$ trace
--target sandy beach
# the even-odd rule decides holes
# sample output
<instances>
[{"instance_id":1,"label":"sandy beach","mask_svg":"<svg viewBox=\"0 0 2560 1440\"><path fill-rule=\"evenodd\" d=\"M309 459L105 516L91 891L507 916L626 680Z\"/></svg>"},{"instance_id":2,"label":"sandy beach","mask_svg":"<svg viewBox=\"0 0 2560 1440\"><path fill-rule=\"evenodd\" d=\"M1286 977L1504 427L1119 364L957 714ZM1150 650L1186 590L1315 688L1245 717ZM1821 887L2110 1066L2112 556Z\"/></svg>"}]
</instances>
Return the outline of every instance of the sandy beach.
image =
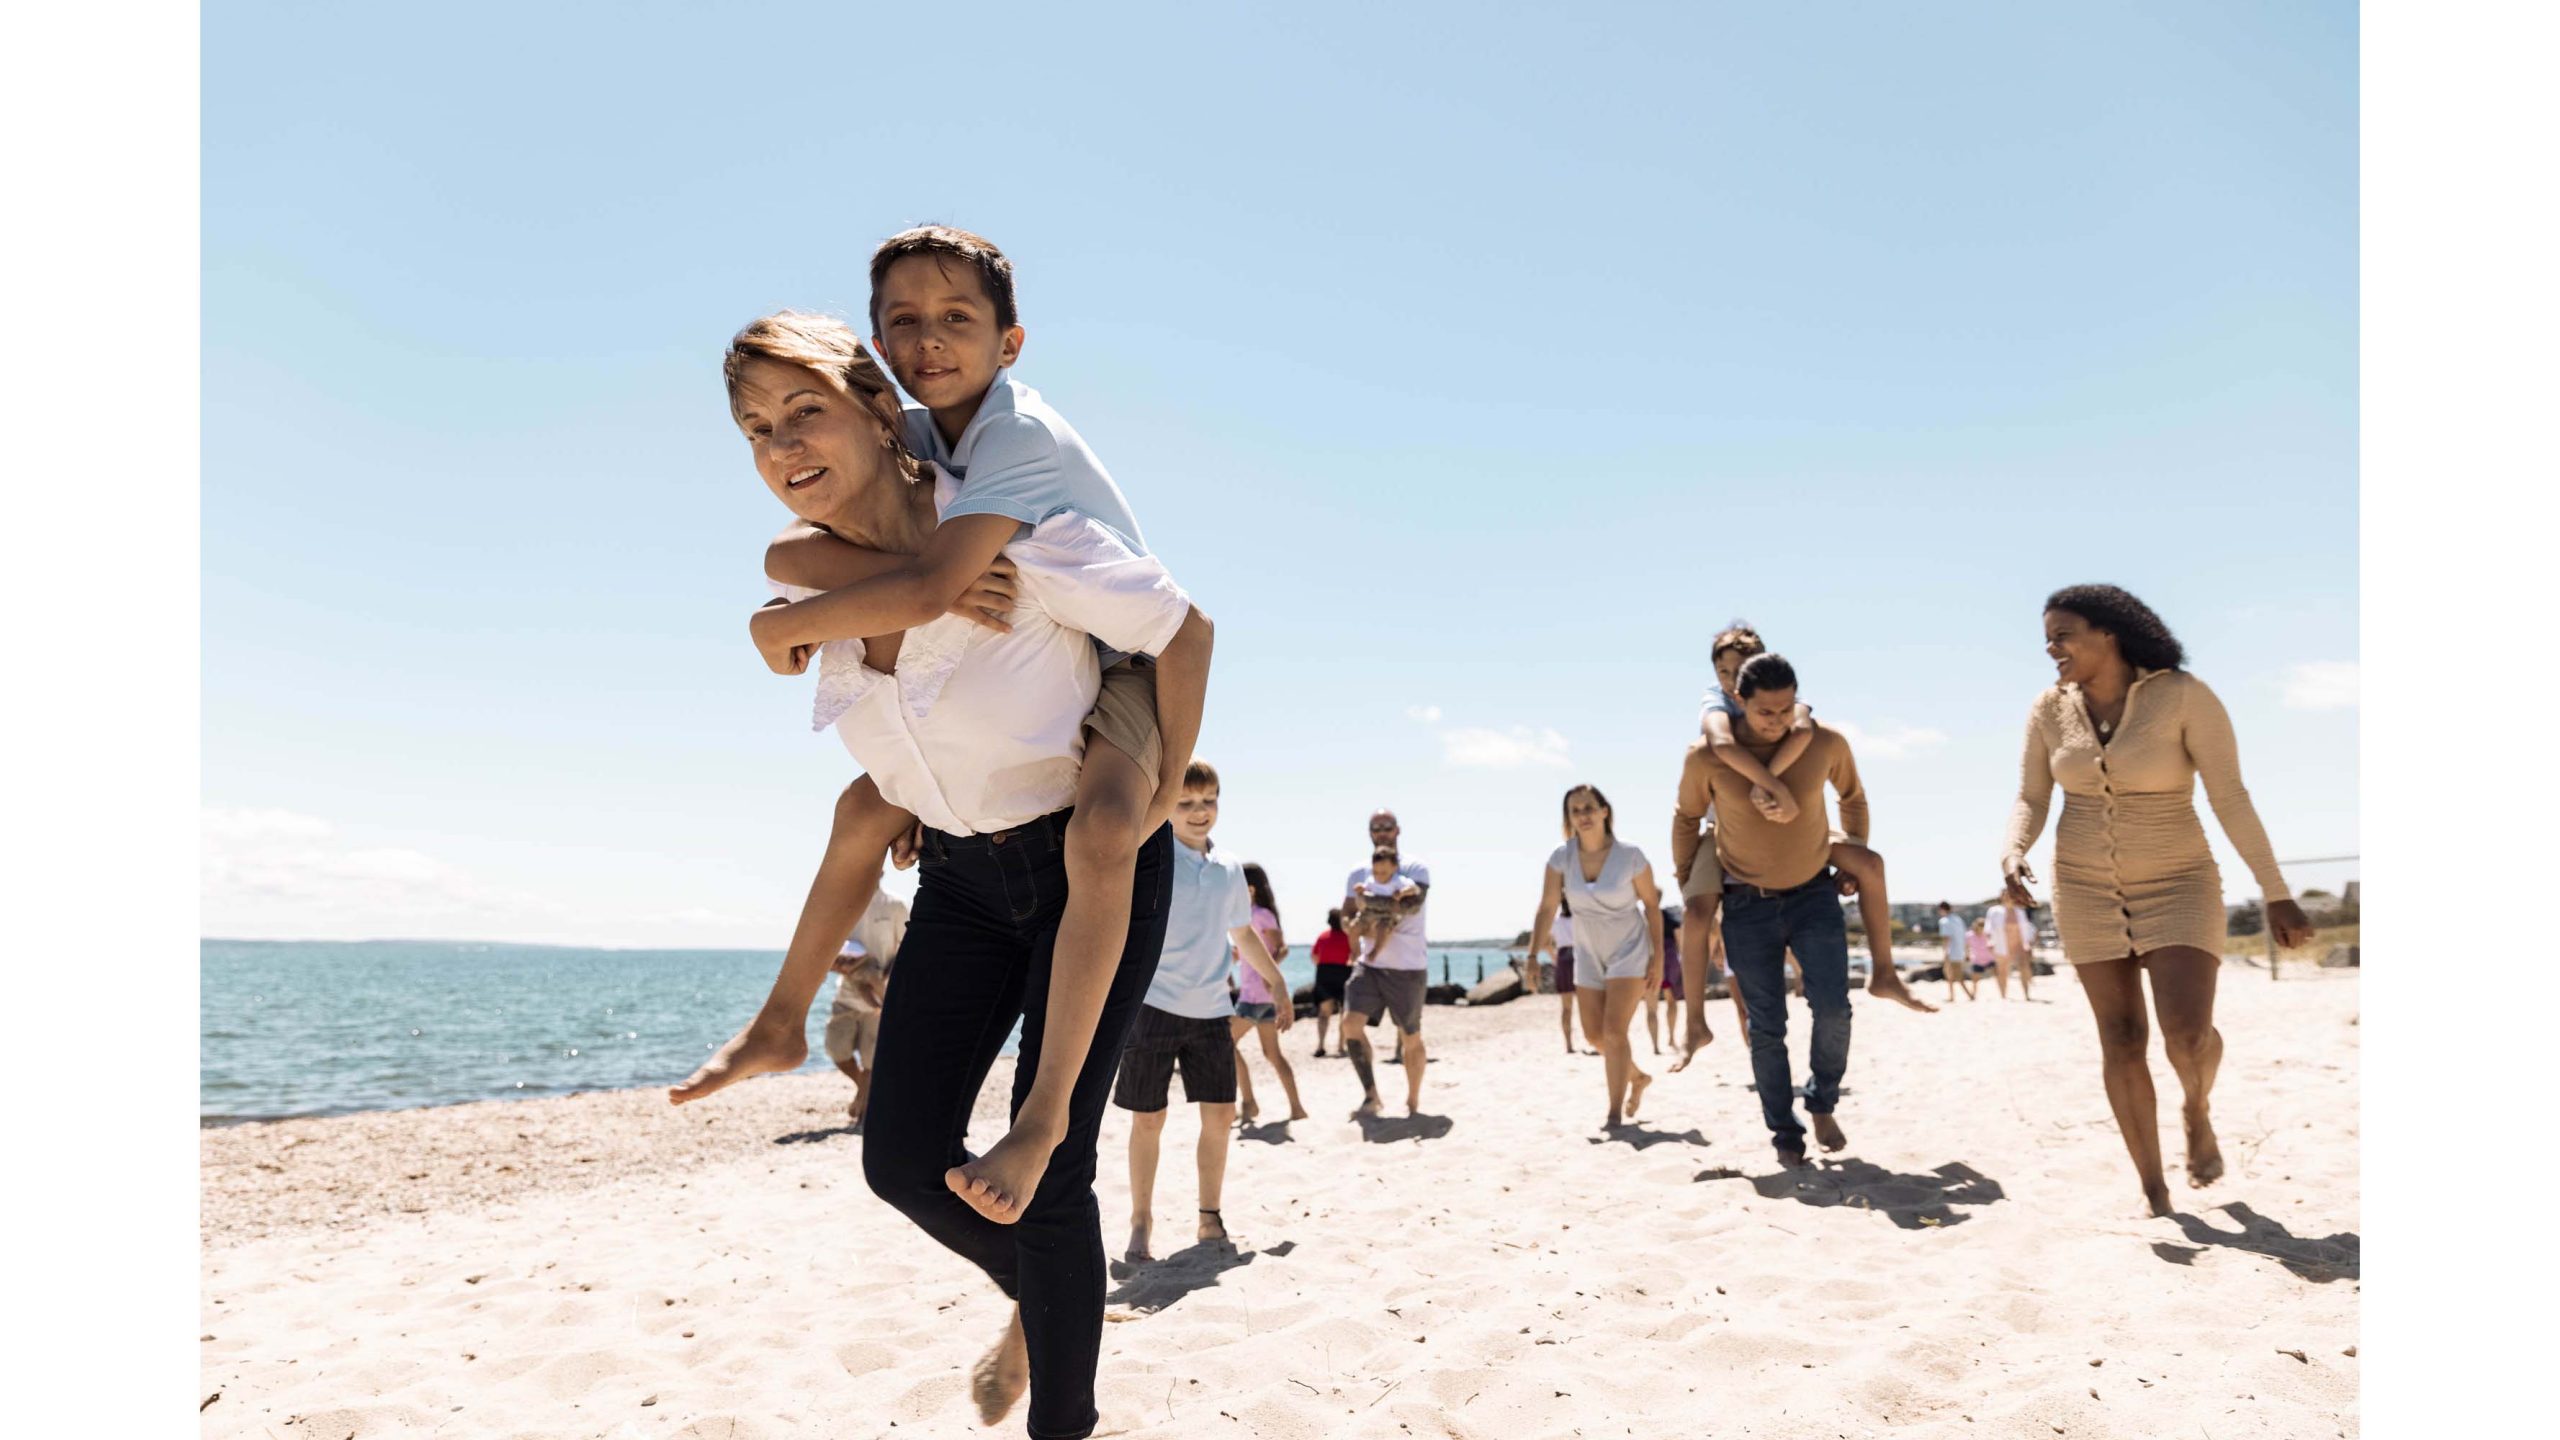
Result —
<instances>
[{"instance_id":1,"label":"sandy beach","mask_svg":"<svg viewBox=\"0 0 2560 1440\"><path fill-rule=\"evenodd\" d=\"M2039 1004L1984 1000L1924 1018L1860 999L1842 1120L1851 1146L1810 1172L1781 1172L1768 1149L1729 1007L1717 1002L1717 1043L1686 1073L1659 1077L1634 1128L1604 1136L1599 1058L1562 1055L1551 996L1478 1011L1432 1008L1426 1118L1352 1123L1357 1088L1345 1061L1309 1059L1310 1027L1285 1036L1315 1119L1249 1131L1235 1147L1224 1208L1235 1246L1187 1248L1195 1110L1179 1108L1166 1136L1157 1263L1115 1275L1100 1380L1105 1434L1150 1437L1651 1437L1693 1433L1762 1436L2343 1436L2358 1433L2358 1002L2352 971L2286 979L2233 964L2224 970L2219 1021L2229 1047L2216 1108L2232 1173L2173 1219L2148 1220L2100 1088L2092 1024L2068 971L2039 983ZM202 1432L209 1437L983 1435L967 1402L967 1368L1004 1322L1000 1296L866 1192L843 1117L846 1083L813 1075L761 1080L679 1111L654 1090L230 1127L202 1133ZM1112 1254L1126 1236L1125 1116L1104 1129L1101 1201ZM976 1139L992 1139L1009 1073L1001 1065L981 1099ZM2176 1084L2154 1047L2174 1177Z\"/></svg>"}]
</instances>

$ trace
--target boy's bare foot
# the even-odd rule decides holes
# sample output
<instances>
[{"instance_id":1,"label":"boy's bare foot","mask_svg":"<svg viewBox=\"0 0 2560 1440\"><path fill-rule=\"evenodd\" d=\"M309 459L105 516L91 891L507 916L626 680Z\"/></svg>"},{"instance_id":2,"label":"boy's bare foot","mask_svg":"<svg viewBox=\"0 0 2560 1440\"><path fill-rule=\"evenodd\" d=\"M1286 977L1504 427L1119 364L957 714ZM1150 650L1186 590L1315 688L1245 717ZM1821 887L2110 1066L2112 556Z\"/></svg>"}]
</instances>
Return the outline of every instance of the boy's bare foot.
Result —
<instances>
[{"instance_id":1,"label":"boy's bare foot","mask_svg":"<svg viewBox=\"0 0 2560 1440\"><path fill-rule=\"evenodd\" d=\"M2149 1213L2154 1219L2173 1216L2177 1212L2170 1192L2164 1182L2145 1186L2145 1194Z\"/></svg>"},{"instance_id":2,"label":"boy's bare foot","mask_svg":"<svg viewBox=\"0 0 2560 1440\"><path fill-rule=\"evenodd\" d=\"M800 1067L807 1059L807 1041L804 1027L772 1025L760 1019L745 1027L717 1050L701 1067L667 1092L670 1103L679 1105L706 1097L734 1083L760 1074L789 1072Z\"/></svg>"},{"instance_id":3,"label":"boy's bare foot","mask_svg":"<svg viewBox=\"0 0 2560 1440\"><path fill-rule=\"evenodd\" d=\"M1238 1105L1238 1123L1248 1125L1252 1123L1258 1118L1259 1112L1258 1104L1251 1100L1245 1100Z\"/></svg>"},{"instance_id":4,"label":"boy's bare foot","mask_svg":"<svg viewBox=\"0 0 2560 1440\"><path fill-rule=\"evenodd\" d=\"M1203 1208L1198 1211L1201 1217L1196 1237L1203 1242L1226 1241L1230 1238L1218 1210Z\"/></svg>"},{"instance_id":5,"label":"boy's bare foot","mask_svg":"<svg viewBox=\"0 0 2560 1440\"><path fill-rule=\"evenodd\" d=\"M1846 1136L1832 1114L1811 1114L1810 1119L1813 1133L1824 1152L1837 1152L1846 1146Z\"/></svg>"},{"instance_id":6,"label":"boy's bare foot","mask_svg":"<svg viewBox=\"0 0 2560 1440\"><path fill-rule=\"evenodd\" d=\"M1383 1112L1382 1102L1376 1094L1372 1093L1365 1097L1363 1101L1352 1113L1352 1119L1380 1116Z\"/></svg>"},{"instance_id":7,"label":"boy's bare foot","mask_svg":"<svg viewBox=\"0 0 2560 1440\"><path fill-rule=\"evenodd\" d=\"M1123 1258L1131 1264L1149 1263L1154 1259L1150 1249L1151 1216L1133 1216L1131 1236Z\"/></svg>"},{"instance_id":8,"label":"boy's bare foot","mask_svg":"<svg viewBox=\"0 0 2560 1440\"><path fill-rule=\"evenodd\" d=\"M1612 1109L1604 1122L1604 1130L1613 1131L1623 1128L1625 1122L1620 1112Z\"/></svg>"},{"instance_id":9,"label":"boy's bare foot","mask_svg":"<svg viewBox=\"0 0 2560 1440\"><path fill-rule=\"evenodd\" d=\"M1301 1104L1293 1104L1289 1118L1292 1122L1305 1120L1309 1118L1309 1114Z\"/></svg>"},{"instance_id":10,"label":"boy's bare foot","mask_svg":"<svg viewBox=\"0 0 2560 1440\"><path fill-rule=\"evenodd\" d=\"M1685 1069L1690 1064L1697 1052L1714 1041L1712 1030L1702 1025L1687 1027L1681 1040L1681 1052L1668 1067L1668 1072L1676 1073Z\"/></svg>"},{"instance_id":11,"label":"boy's bare foot","mask_svg":"<svg viewBox=\"0 0 2560 1440\"><path fill-rule=\"evenodd\" d=\"M2223 1177L2225 1168L2217 1137L2206 1112L2190 1111L2185 1116L2188 1179L2192 1187L2208 1186Z\"/></svg>"},{"instance_id":12,"label":"boy's bare foot","mask_svg":"<svg viewBox=\"0 0 2560 1440\"><path fill-rule=\"evenodd\" d=\"M1027 1346L1017 1306L1002 1339L972 1367L971 1392L983 1425L992 1426L1001 1422L1025 1392L1028 1380Z\"/></svg>"},{"instance_id":13,"label":"boy's bare foot","mask_svg":"<svg viewBox=\"0 0 2560 1440\"><path fill-rule=\"evenodd\" d=\"M980 1157L946 1171L946 1186L983 1216L1000 1224L1016 1223L1034 1195L1057 1139L1017 1125Z\"/></svg>"},{"instance_id":14,"label":"boy's bare foot","mask_svg":"<svg viewBox=\"0 0 2560 1440\"><path fill-rule=\"evenodd\" d=\"M1872 973L1868 988L1870 994L1880 999L1890 1000L1921 1013L1937 1013L1937 1008L1916 996L1899 974L1888 967L1878 966Z\"/></svg>"},{"instance_id":15,"label":"boy's bare foot","mask_svg":"<svg viewBox=\"0 0 2560 1440\"><path fill-rule=\"evenodd\" d=\"M1652 1078L1648 1073L1637 1071L1631 1079L1624 1113L1631 1118L1638 1113L1644 1093L1652 1082Z\"/></svg>"}]
</instances>

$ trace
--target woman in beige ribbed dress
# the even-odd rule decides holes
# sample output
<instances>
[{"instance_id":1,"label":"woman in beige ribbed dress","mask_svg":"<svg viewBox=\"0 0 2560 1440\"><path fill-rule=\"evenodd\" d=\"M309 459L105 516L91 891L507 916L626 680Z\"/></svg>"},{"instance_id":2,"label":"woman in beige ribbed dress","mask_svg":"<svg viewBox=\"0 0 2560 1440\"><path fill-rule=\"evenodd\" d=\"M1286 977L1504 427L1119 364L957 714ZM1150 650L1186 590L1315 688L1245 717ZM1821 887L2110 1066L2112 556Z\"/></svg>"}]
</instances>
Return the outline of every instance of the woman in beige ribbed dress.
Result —
<instances>
[{"instance_id":1,"label":"woman in beige ribbed dress","mask_svg":"<svg viewBox=\"0 0 2560 1440\"><path fill-rule=\"evenodd\" d=\"M2242 781L2230 719L2212 690L2182 669L2183 648L2149 607L2115 586L2085 585L2058 590L2047 602L2043 626L2058 680L2032 707L2004 863L2004 890L2012 903L2033 904L2026 855L2043 829L2056 783L2066 796L2055 838L2055 913L2064 948L2098 1023L2106 1092L2153 1215L2174 1213L2163 1170L2155 1096L2147 1061L2149 1022L2140 976L2148 971L2165 1051L2181 1082L2189 1183L2206 1186L2224 1173L2208 1105L2223 1046L2211 1014L2226 928L2221 879L2191 797L2200 776L2217 819L2266 896L2269 928L2282 946L2307 944L2313 930L2284 883Z\"/></svg>"}]
</instances>

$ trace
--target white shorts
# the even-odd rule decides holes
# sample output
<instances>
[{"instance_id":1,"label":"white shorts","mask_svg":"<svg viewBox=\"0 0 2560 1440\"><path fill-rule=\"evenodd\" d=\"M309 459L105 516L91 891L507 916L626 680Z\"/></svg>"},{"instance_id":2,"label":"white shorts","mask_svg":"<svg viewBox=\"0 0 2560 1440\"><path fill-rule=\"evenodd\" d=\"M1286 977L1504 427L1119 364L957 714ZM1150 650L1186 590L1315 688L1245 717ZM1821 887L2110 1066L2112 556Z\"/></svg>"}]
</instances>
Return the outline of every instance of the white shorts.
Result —
<instances>
[{"instance_id":1,"label":"white shorts","mask_svg":"<svg viewBox=\"0 0 2560 1440\"><path fill-rule=\"evenodd\" d=\"M1650 951L1640 948L1630 956L1614 960L1604 966L1590 950L1577 947L1574 961L1574 980L1577 987L1601 987L1606 980L1625 979L1640 979L1646 974L1650 961Z\"/></svg>"}]
</instances>

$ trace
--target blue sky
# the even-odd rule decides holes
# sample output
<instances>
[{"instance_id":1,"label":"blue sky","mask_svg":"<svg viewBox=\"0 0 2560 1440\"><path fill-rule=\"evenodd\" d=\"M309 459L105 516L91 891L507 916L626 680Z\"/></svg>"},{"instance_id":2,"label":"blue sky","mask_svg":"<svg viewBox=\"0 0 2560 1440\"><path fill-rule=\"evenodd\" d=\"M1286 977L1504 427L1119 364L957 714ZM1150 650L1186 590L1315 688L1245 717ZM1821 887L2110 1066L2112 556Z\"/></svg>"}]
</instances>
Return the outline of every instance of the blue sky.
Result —
<instances>
[{"instance_id":1,"label":"blue sky","mask_svg":"<svg viewBox=\"0 0 2560 1440\"><path fill-rule=\"evenodd\" d=\"M850 760L807 726L807 683L767 676L744 639L762 541L781 523L721 405L718 351L739 323L780 305L860 313L870 245L926 218L983 230L1016 258L1029 341L1021 368L1108 461L1161 553L1220 626L1204 752L1228 777L1222 842L1271 866L1292 931L1303 934L1365 847L1365 812L1391 803L1435 876L1436 934L1508 933L1526 925L1566 784L1600 783L1627 834L1658 856L1714 628L1741 613L1795 659L1821 715L1853 727L1900 900L1988 893L2027 704L2046 681L2037 606L2059 583L2112 579L2155 603L2233 711L2253 791L2283 856L2356 851L2356 31L2344 6L1993 6L1800 14L1771 7L1295 7L1266 16L1121 8L1110 20L996 6L890 14L458 6L422 14L245 4L204 18L204 778L207 934L470 936L597 943L780 945ZM1393 645L1418 658L1384 674L1365 658Z\"/></svg>"}]
</instances>

